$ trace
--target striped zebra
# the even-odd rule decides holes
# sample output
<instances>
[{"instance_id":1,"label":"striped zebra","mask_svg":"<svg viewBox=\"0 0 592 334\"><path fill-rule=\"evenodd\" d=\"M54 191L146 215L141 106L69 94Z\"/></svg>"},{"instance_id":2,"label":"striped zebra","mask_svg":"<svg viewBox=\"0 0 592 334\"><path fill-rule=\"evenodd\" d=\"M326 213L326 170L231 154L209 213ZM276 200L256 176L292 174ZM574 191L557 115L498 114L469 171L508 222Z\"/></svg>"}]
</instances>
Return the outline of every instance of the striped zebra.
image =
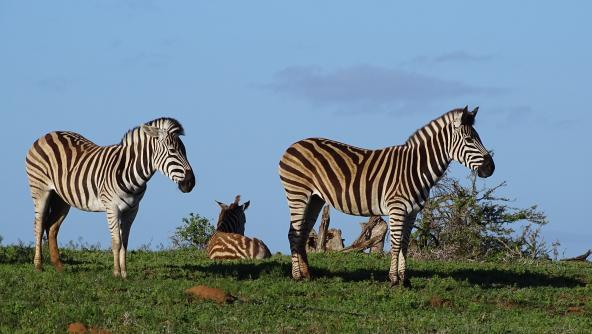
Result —
<instances>
[{"instance_id":1,"label":"striped zebra","mask_svg":"<svg viewBox=\"0 0 592 334\"><path fill-rule=\"evenodd\" d=\"M405 272L405 265L410 233L417 214L422 209L430 191L443 174L452 160L456 161L477 172L480 177L489 177L494 171L494 161L483 145L478 134L473 127L478 108L471 112L466 108L449 111L418 130L402 145L376 150L362 149L327 139L311 138L299 141L289 147L279 162L279 174L285 190L290 211L291 225L288 236L292 255L292 275L294 279L310 278L305 247L306 239L323 205L327 202L344 213L363 216L389 215L391 258L389 277L393 285L403 283L404 287L410 284Z\"/></svg>"},{"instance_id":2,"label":"striped zebra","mask_svg":"<svg viewBox=\"0 0 592 334\"><path fill-rule=\"evenodd\" d=\"M209 241L207 247L207 251L209 259L263 259L271 256L269 249L262 241L256 238L252 239L244 236L246 218L244 211L249 207L250 201L246 202L240 206L240 195L237 195L233 204L229 205L216 201L221 209L217 225L216 231Z\"/></svg>"},{"instance_id":3,"label":"striped zebra","mask_svg":"<svg viewBox=\"0 0 592 334\"><path fill-rule=\"evenodd\" d=\"M34 228L35 236L35 251L34 264L37 271L42 269L41 245L43 231L47 234L51 261L58 271L62 270L57 241L57 237L60 226L72 206L85 211L106 212L109 229L111 234L114 263L113 276L127 277L126 254L130 229L138 210L139 204L146 190L146 184L156 171L160 171L176 183L182 192L190 192L195 184L195 177L186 156L185 148L179 136L185 134L182 125L172 118L159 118L128 131L118 145L99 146L77 133L60 131L48 133L34 142L26 157L26 170L35 210Z\"/></svg>"}]
</instances>

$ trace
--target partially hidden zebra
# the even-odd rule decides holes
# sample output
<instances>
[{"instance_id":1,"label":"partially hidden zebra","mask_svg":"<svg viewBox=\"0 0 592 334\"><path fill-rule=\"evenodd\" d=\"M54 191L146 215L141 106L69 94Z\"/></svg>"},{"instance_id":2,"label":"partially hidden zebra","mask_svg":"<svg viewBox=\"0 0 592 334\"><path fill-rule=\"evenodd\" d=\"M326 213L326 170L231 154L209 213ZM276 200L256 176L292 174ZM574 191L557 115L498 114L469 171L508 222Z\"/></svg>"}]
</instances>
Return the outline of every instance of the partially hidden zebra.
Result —
<instances>
[{"instance_id":1,"label":"partially hidden zebra","mask_svg":"<svg viewBox=\"0 0 592 334\"><path fill-rule=\"evenodd\" d=\"M41 245L43 232L47 234L51 262L58 271L62 270L57 241L57 237L60 226L69 211L71 206L85 211L106 212L108 224L111 235L114 264L113 275L126 278L126 254L130 229L139 208L139 203L145 192L147 183L156 171L160 171L176 183L183 193L191 192L195 184L195 177L186 155L185 147L179 136L184 134L183 126L176 120L171 118L159 118L128 131L118 145L99 146L77 133L61 131L51 132L43 136L33 143L26 157L26 170L35 210L34 228L35 238L35 249L34 264L37 271L42 269Z\"/></svg>"},{"instance_id":2,"label":"partially hidden zebra","mask_svg":"<svg viewBox=\"0 0 592 334\"><path fill-rule=\"evenodd\" d=\"M474 171L481 177L488 177L493 174L495 168L493 158L483 145L477 132L473 127L478 107L471 112L466 108L450 110L418 130L402 145L375 150L364 149L321 138L310 138L296 142L287 149L279 163L279 173L287 197L291 219L291 224L288 236L290 244L292 265L292 275L294 279L310 278L305 245L306 239L317 218L322 206L327 202L344 213L363 216L389 215L389 222L391 246L391 258L389 278L393 285L403 283L404 287L410 285L406 272L406 258L410 233L417 214L423 208L431 187L435 185L453 160L459 162Z\"/></svg>"},{"instance_id":3,"label":"partially hidden zebra","mask_svg":"<svg viewBox=\"0 0 592 334\"><path fill-rule=\"evenodd\" d=\"M269 249L262 241L256 238L252 239L244 236L246 218L244 211L251 205L249 200L240 206L240 195L235 198L233 203L229 205L216 201L221 209L217 225L216 231L210 239L207 246L207 254L210 259L263 259L271 256Z\"/></svg>"}]
</instances>

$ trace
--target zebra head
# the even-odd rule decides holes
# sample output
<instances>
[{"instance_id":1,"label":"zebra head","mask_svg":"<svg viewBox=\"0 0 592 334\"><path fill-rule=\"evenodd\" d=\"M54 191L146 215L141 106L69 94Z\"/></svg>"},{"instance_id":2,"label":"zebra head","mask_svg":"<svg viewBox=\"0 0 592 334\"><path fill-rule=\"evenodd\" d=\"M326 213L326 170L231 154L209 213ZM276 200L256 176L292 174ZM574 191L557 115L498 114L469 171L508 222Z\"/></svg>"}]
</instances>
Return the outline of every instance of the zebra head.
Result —
<instances>
[{"instance_id":1,"label":"zebra head","mask_svg":"<svg viewBox=\"0 0 592 334\"><path fill-rule=\"evenodd\" d=\"M239 204L240 200L240 195L236 195L235 202L229 205L216 201L221 209L217 225L217 231L225 232L230 233L236 233L242 235L244 235L246 221L246 217L244 211L250 206L250 201L245 202L241 205Z\"/></svg>"},{"instance_id":2,"label":"zebra head","mask_svg":"<svg viewBox=\"0 0 592 334\"><path fill-rule=\"evenodd\" d=\"M477 131L473 127L478 110L478 106L471 112L468 111L468 105L462 111L454 114L453 130L449 148L449 156L453 159L464 165L468 168L477 172L478 176L484 178L491 176L495 170L495 165L491 155L482 143Z\"/></svg>"},{"instance_id":3,"label":"zebra head","mask_svg":"<svg viewBox=\"0 0 592 334\"><path fill-rule=\"evenodd\" d=\"M152 162L155 168L160 171L174 182L177 183L180 190L185 193L190 192L195 185L195 177L186 155L185 147L179 136L184 135L184 130L179 122L173 119L167 118L162 118L150 122L141 126L141 130L146 134L153 145L151 145L152 153Z\"/></svg>"}]
</instances>

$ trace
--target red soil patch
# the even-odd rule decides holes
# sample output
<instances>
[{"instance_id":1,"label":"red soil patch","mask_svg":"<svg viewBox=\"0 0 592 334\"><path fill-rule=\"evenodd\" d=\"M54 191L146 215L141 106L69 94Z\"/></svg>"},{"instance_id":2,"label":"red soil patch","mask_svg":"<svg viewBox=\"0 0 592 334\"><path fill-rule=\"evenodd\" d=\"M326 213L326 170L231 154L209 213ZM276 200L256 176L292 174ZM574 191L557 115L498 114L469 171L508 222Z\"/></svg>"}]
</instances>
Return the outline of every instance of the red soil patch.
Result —
<instances>
[{"instance_id":1,"label":"red soil patch","mask_svg":"<svg viewBox=\"0 0 592 334\"><path fill-rule=\"evenodd\" d=\"M584 313L584 309L582 307L574 306L570 306L572 307L568 307L566 311L566 314L580 314Z\"/></svg>"},{"instance_id":2,"label":"red soil patch","mask_svg":"<svg viewBox=\"0 0 592 334\"><path fill-rule=\"evenodd\" d=\"M74 322L76 323L70 323L68 326L68 331L67 329L68 334L83 334L87 332L87 327L83 324L79 322Z\"/></svg>"},{"instance_id":3,"label":"red soil patch","mask_svg":"<svg viewBox=\"0 0 592 334\"><path fill-rule=\"evenodd\" d=\"M188 295L196 299L213 301L220 304L225 304L234 302L237 298L228 293L225 293L222 289L213 288L203 285L199 285L185 290Z\"/></svg>"},{"instance_id":4,"label":"red soil patch","mask_svg":"<svg viewBox=\"0 0 592 334\"><path fill-rule=\"evenodd\" d=\"M102 328L92 327L89 328L82 323L78 322L76 322L68 325L68 331L67 329L68 334L83 334L87 333L94 334L111 334L111 332Z\"/></svg>"}]
</instances>

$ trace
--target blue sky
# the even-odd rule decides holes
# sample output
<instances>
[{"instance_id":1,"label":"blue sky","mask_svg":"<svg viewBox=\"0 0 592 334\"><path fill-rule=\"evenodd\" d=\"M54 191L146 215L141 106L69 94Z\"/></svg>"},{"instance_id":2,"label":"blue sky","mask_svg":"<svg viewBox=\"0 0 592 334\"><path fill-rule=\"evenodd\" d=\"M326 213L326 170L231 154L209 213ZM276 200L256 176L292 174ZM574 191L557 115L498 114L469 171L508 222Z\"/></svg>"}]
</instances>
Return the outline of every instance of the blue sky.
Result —
<instances>
[{"instance_id":1,"label":"blue sky","mask_svg":"<svg viewBox=\"0 0 592 334\"><path fill-rule=\"evenodd\" d=\"M247 212L247 234L263 239L273 251L286 252L289 214L276 168L283 151L295 140L317 135L372 149L400 144L417 128L450 109L466 105L481 107L476 127L487 147L495 151L496 173L484 182L486 186L508 181L500 194L517 199L516 206L540 205L551 221L543 230L547 241L560 240L566 255L581 253L591 247L592 229L588 211L590 182L586 172L592 161L586 123L592 121L589 110L592 47L590 40L592 4L586 1L499 1L486 4L471 1L415 2L374 1L370 2L319 1L280 2L127 1L0 1L0 108L4 121L1 133L3 162L0 234L6 243L33 240L33 210L24 170L24 157L33 140L52 130L73 130L102 145L117 143L128 129L163 115L179 119L186 129L185 144L197 178L197 188L185 195L161 174L151 180L132 229L130 243L132 248L145 244L168 244L170 235L190 211L215 219L219 209L214 200L230 202L237 193L252 203ZM73 209L60 230L60 243L78 239L108 247L111 242L103 213L86 213ZM343 229L347 244L356 237L361 219L333 212L332 226ZM452 175L466 175L464 168L453 163Z\"/></svg>"}]
</instances>

